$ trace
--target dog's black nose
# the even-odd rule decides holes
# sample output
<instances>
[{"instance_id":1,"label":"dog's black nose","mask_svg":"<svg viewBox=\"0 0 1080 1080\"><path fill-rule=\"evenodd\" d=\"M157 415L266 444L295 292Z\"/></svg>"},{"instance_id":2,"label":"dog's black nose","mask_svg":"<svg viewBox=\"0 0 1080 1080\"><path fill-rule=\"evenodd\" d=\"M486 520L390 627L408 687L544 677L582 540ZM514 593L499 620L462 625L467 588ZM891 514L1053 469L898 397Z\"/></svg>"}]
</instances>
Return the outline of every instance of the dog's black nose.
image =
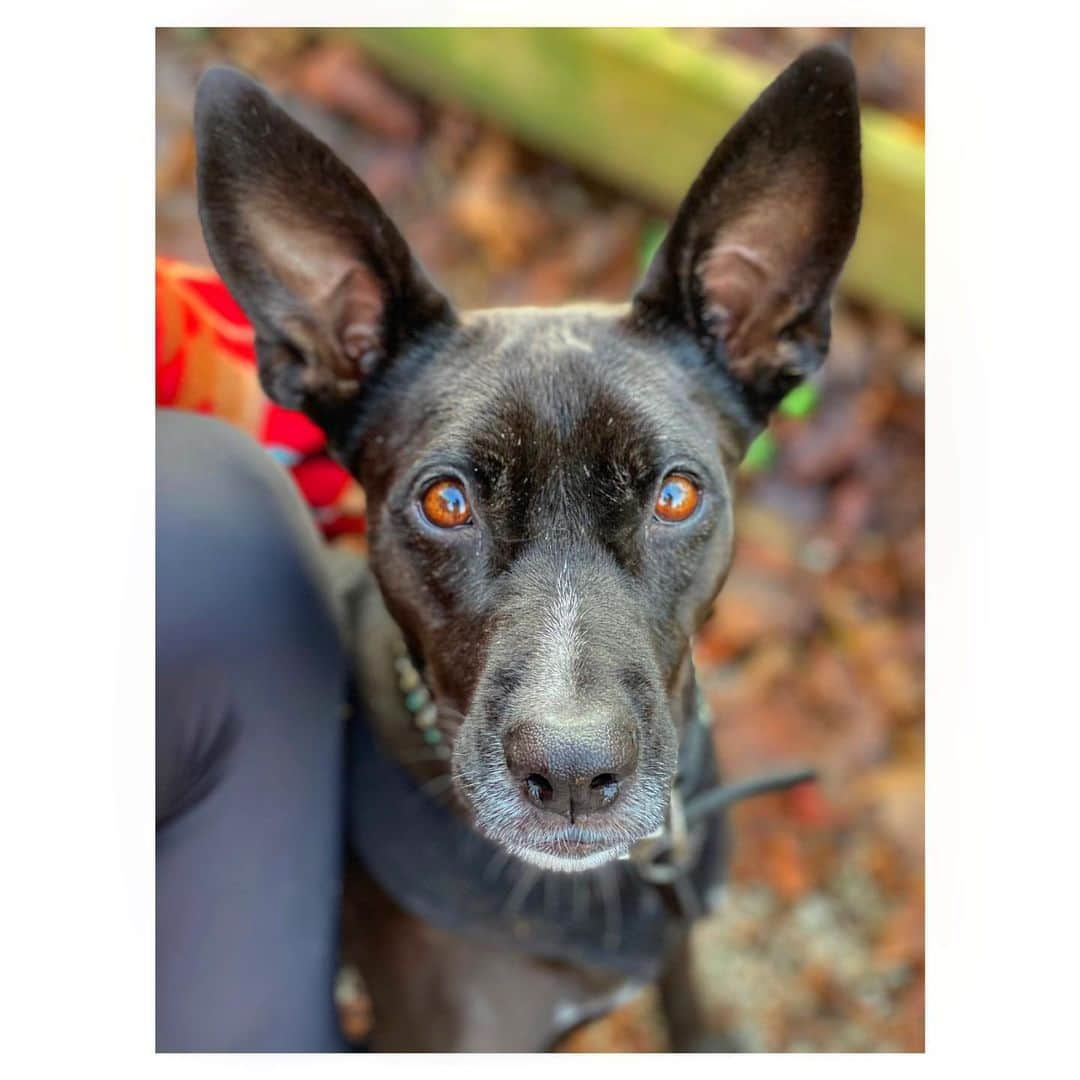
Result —
<instances>
[{"instance_id":1,"label":"dog's black nose","mask_svg":"<svg viewBox=\"0 0 1080 1080\"><path fill-rule=\"evenodd\" d=\"M516 726L504 739L507 766L513 778L521 784L524 795L537 806L572 819L579 814L604 809L615 801L623 784L633 773L637 763L637 746L632 732L625 724L605 719L591 719L578 722L533 722Z\"/></svg>"}]
</instances>

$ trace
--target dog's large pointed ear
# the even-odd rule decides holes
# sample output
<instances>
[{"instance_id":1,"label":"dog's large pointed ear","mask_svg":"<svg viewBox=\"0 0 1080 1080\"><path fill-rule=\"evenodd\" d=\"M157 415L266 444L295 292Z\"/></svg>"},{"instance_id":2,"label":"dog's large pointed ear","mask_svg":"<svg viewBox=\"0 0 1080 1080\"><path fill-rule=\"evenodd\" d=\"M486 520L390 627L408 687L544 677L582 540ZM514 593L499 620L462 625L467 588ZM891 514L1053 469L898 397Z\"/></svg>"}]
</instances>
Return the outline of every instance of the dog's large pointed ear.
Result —
<instances>
[{"instance_id":1,"label":"dog's large pointed ear","mask_svg":"<svg viewBox=\"0 0 1080 1080\"><path fill-rule=\"evenodd\" d=\"M688 193L635 298L631 316L638 326L655 329L676 324L689 330L714 360L726 369L756 423L762 422L787 391L820 365L828 348L830 295L855 236L861 204L860 127L854 72L849 59L835 47L823 46L803 54L764 91L718 145Z\"/></svg>"},{"instance_id":2,"label":"dog's large pointed ear","mask_svg":"<svg viewBox=\"0 0 1080 1080\"><path fill-rule=\"evenodd\" d=\"M268 396L286 408L302 409L322 424L349 408L364 382L412 341L454 321L448 302L427 280L405 242L363 183L330 149L289 116L258 84L237 70L215 67L202 76L196 95L195 116L199 212L212 261L255 328L259 375Z\"/></svg>"}]
</instances>

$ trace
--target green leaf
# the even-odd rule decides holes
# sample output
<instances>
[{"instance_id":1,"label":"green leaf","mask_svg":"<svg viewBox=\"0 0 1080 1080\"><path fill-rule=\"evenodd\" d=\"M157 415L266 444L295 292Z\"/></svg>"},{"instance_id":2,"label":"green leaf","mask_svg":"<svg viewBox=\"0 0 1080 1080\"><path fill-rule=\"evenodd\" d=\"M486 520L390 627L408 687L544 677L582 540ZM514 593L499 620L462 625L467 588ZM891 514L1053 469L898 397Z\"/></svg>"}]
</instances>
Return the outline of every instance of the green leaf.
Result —
<instances>
[{"instance_id":1,"label":"green leaf","mask_svg":"<svg viewBox=\"0 0 1080 1080\"><path fill-rule=\"evenodd\" d=\"M742 463L742 469L747 472L756 472L764 470L773 462L777 452L777 447L774 439L769 431L762 431L754 440L749 447Z\"/></svg>"},{"instance_id":2,"label":"green leaf","mask_svg":"<svg viewBox=\"0 0 1080 1080\"><path fill-rule=\"evenodd\" d=\"M819 392L813 384L803 383L791 390L780 403L779 408L780 413L786 416L798 418L805 417L811 413L819 400Z\"/></svg>"},{"instance_id":3,"label":"green leaf","mask_svg":"<svg viewBox=\"0 0 1080 1080\"><path fill-rule=\"evenodd\" d=\"M667 232L667 224L661 221L652 221L643 230L639 244L638 255L639 266L643 272L648 267L661 244Z\"/></svg>"}]
</instances>

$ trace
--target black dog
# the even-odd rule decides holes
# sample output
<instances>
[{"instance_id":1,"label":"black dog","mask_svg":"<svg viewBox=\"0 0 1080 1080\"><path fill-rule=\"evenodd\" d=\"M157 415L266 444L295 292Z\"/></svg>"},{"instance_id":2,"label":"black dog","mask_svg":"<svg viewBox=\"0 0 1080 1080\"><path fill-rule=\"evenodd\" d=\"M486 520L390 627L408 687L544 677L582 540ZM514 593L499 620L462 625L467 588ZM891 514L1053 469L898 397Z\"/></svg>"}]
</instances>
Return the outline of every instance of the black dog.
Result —
<instances>
[{"instance_id":1,"label":"black dog","mask_svg":"<svg viewBox=\"0 0 1080 1080\"><path fill-rule=\"evenodd\" d=\"M690 645L725 578L732 558L734 470L777 402L825 359L831 292L855 236L861 200L859 114L851 63L832 47L802 55L767 89L721 142L694 183L630 305L484 311L459 315L426 278L401 236L357 177L248 78L227 68L207 72L199 86L196 111L200 213L214 263L254 325L260 378L274 401L310 415L367 492L373 588L360 599L360 685L377 737L362 760L384 753L429 780L443 773L458 816L439 810L449 826L392 803L384 814L394 866L365 870L362 962L374 1004L379 1049L541 1049L574 1024L610 1006L622 986L658 969L591 955L590 910L599 903L631 944L671 913L670 876L644 874L656 890L627 907L628 879L601 870L657 841L676 845L673 789L700 724ZM514 880L539 881L558 933L521 931L515 919L544 921L520 890L505 927L483 897L515 891ZM501 855L487 881L459 851L451 867L428 842ZM688 1044L688 1000L676 981L669 993L679 1047ZM672 945L665 929L656 948L661 968L672 969ZM382 788L363 823L378 818L389 797ZM368 789L389 779L360 777Z\"/></svg>"}]
</instances>

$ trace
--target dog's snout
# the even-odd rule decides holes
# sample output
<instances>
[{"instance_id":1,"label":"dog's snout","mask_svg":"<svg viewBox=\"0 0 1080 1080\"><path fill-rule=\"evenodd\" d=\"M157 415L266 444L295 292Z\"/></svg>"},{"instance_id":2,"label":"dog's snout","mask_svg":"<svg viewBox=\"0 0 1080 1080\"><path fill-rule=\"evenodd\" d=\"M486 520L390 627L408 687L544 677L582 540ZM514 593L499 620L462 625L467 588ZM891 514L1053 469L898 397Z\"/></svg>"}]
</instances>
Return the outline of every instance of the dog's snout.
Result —
<instances>
[{"instance_id":1,"label":"dog's snout","mask_svg":"<svg viewBox=\"0 0 1080 1080\"><path fill-rule=\"evenodd\" d=\"M570 722L536 721L518 725L503 738L507 765L512 778L519 783L525 797L536 806L572 819L581 814L602 810L614 803L637 766L637 749L632 728L618 720L605 718Z\"/></svg>"}]
</instances>

